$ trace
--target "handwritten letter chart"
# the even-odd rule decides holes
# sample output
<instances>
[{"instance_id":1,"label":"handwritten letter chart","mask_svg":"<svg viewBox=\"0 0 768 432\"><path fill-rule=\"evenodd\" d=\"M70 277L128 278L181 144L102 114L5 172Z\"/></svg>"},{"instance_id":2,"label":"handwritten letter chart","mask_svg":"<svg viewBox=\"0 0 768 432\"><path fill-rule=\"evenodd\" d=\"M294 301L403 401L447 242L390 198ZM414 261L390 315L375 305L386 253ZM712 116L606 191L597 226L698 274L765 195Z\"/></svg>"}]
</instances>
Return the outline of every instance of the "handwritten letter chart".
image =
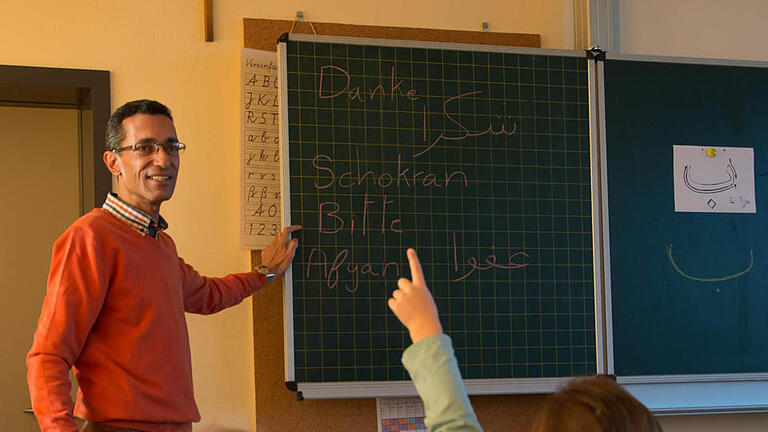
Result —
<instances>
[{"instance_id":1,"label":"handwritten letter chart","mask_svg":"<svg viewBox=\"0 0 768 432\"><path fill-rule=\"evenodd\" d=\"M263 249L270 243L274 235L281 229L280 196L280 151L278 117L277 56L275 52L243 48L241 69L242 99L242 209L241 242L244 248Z\"/></svg>"},{"instance_id":2,"label":"handwritten letter chart","mask_svg":"<svg viewBox=\"0 0 768 432\"><path fill-rule=\"evenodd\" d=\"M297 382L370 381L408 380L399 358L410 343L408 334L386 306L398 278L411 276L404 249L416 248L464 377L479 379L556 377L595 373L590 170L586 58L494 52L292 41L287 43L287 106L291 223L301 224L300 246L292 266L295 369Z\"/></svg>"}]
</instances>

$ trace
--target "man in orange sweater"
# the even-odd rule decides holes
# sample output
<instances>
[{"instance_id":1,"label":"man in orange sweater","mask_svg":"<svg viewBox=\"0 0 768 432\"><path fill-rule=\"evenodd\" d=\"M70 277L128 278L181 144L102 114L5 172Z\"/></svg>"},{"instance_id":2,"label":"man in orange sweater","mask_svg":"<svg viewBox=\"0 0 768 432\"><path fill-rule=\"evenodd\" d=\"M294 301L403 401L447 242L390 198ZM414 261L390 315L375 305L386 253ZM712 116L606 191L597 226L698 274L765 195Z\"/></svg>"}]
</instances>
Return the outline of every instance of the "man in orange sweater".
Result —
<instances>
[{"instance_id":1,"label":"man in orange sweater","mask_svg":"<svg viewBox=\"0 0 768 432\"><path fill-rule=\"evenodd\" d=\"M159 212L161 203L172 197L177 177L181 153L186 147L178 140L170 112L164 105L154 101L142 100L127 103L115 111L108 122L104 160L107 167L118 179L118 194L109 194L102 208L92 210L72 224L54 245L47 291L32 347L27 357L28 379L34 411L43 432L77 431L74 415L86 419L85 431L192 431L191 423L200 419L193 393L191 362L185 312L209 314L237 304L287 269L293 258L298 242L289 236L300 226L287 226L262 253L262 266L255 272L228 275L222 278L205 278L178 256L174 242L164 231L168 225ZM69 368L74 368L80 388L73 408L68 377Z\"/></svg>"}]
</instances>

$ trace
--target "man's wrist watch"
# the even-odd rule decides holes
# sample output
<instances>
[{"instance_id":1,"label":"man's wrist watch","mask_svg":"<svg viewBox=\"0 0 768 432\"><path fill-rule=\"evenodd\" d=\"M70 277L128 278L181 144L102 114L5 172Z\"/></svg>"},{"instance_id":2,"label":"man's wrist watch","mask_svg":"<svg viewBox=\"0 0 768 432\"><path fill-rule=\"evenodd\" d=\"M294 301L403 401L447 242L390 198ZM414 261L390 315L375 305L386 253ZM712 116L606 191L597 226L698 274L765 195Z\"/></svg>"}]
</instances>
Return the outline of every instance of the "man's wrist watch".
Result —
<instances>
[{"instance_id":1,"label":"man's wrist watch","mask_svg":"<svg viewBox=\"0 0 768 432\"><path fill-rule=\"evenodd\" d=\"M264 265L260 265L255 268L255 271L265 276L266 282L267 283L268 283L275 278L275 274L273 272L268 266Z\"/></svg>"}]
</instances>

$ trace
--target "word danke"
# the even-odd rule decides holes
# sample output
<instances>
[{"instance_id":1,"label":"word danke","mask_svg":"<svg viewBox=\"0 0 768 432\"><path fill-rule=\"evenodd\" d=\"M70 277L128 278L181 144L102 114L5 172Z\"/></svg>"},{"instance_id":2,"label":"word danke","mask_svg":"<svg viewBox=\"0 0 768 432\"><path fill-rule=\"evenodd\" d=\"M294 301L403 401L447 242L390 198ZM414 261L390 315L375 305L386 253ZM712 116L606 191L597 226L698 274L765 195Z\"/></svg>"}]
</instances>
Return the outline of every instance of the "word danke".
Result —
<instances>
[{"instance_id":1,"label":"word danke","mask_svg":"<svg viewBox=\"0 0 768 432\"><path fill-rule=\"evenodd\" d=\"M419 99L415 89L402 89L403 81L396 79L395 68L391 67L391 75L389 85L379 84L374 87L367 89L363 86L352 86L352 82L350 74L342 68L334 65L326 65L321 67L320 74L320 83L318 91L318 99L332 99L346 94L349 99L364 102L367 100L372 101L377 97L383 100L387 98L391 101L398 97L404 97L412 101ZM339 73L346 77L346 84L341 88L336 88L332 85L333 77L338 75Z\"/></svg>"}]
</instances>

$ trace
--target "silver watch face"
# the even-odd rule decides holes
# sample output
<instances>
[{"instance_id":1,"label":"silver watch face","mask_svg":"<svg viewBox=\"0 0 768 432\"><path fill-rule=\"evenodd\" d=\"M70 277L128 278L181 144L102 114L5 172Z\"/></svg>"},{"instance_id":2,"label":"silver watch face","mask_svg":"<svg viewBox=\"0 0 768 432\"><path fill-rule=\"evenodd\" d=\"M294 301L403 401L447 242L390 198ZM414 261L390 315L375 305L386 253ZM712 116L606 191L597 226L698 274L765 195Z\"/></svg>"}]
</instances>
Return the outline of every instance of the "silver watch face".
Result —
<instances>
[{"instance_id":1,"label":"silver watch face","mask_svg":"<svg viewBox=\"0 0 768 432\"><path fill-rule=\"evenodd\" d=\"M265 276L266 280L267 283L274 279L275 275L268 266L263 265L259 265L256 269L256 271Z\"/></svg>"}]
</instances>

